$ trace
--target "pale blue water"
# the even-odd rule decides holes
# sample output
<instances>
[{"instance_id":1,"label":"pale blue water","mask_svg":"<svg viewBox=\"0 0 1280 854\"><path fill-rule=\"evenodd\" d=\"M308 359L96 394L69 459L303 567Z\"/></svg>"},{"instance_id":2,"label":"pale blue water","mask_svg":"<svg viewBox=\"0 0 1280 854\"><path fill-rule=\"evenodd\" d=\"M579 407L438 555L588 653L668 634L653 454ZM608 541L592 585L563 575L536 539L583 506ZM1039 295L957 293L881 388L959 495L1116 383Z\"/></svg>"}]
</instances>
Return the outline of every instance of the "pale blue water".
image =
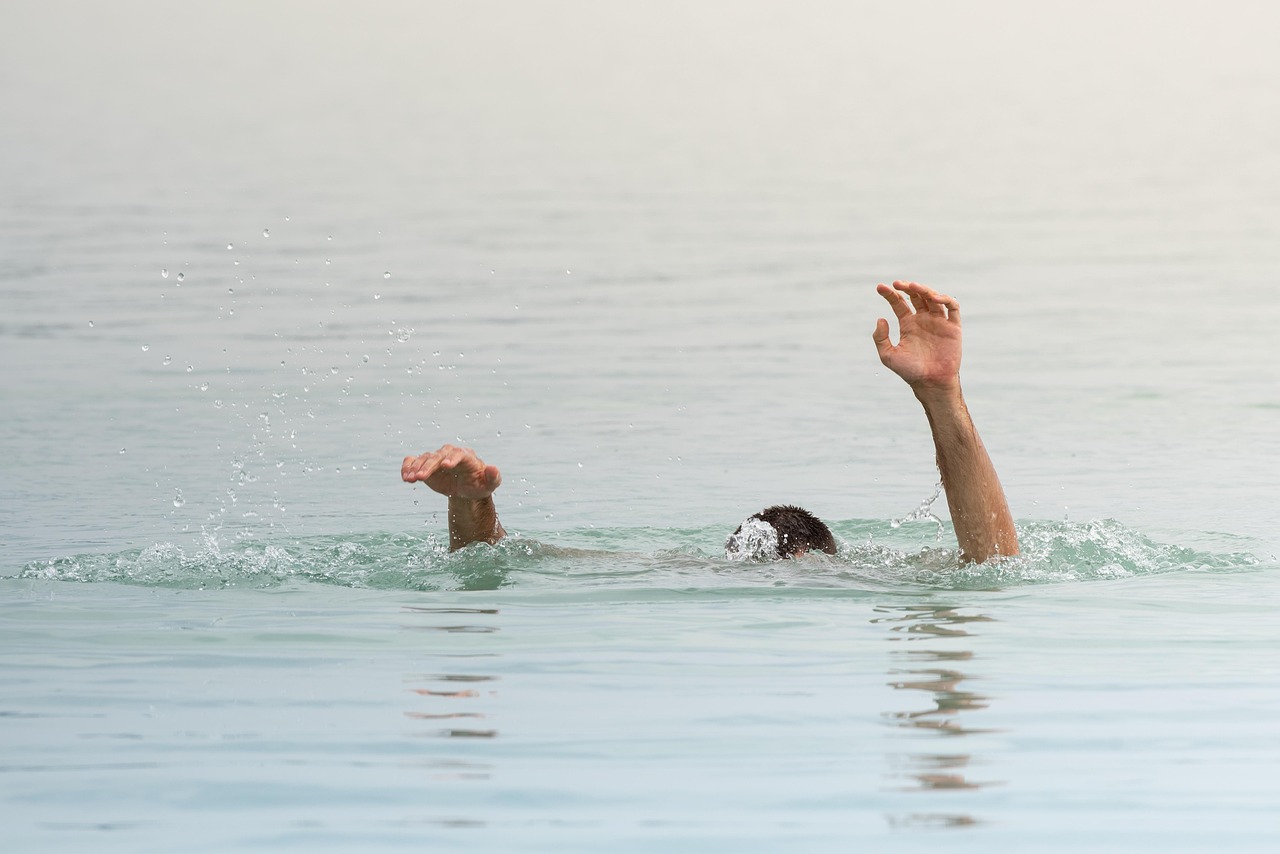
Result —
<instances>
[{"instance_id":1,"label":"pale blue water","mask_svg":"<svg viewBox=\"0 0 1280 854\"><path fill-rule=\"evenodd\" d=\"M1273 850L1280 839L1276 490L1280 363L1270 320L1280 313L1280 126L1272 108L1275 14L1269 7L817 4L374 4L357 12L234 3L198 10L113 2L10 9L0 48L0 672L0 836L5 850L213 851L279 849L647 850L1048 849ZM911 276L957 294L966 312L965 390L1017 516L1025 555L983 568L957 565L949 527L903 520L933 492L937 477L919 405L874 359L875 281ZM448 556L439 497L398 482L399 459L450 442L471 444L505 472L497 502L511 541ZM828 519L844 544L840 557L747 568L721 560L722 540L747 513L785 500Z\"/></svg>"}]
</instances>

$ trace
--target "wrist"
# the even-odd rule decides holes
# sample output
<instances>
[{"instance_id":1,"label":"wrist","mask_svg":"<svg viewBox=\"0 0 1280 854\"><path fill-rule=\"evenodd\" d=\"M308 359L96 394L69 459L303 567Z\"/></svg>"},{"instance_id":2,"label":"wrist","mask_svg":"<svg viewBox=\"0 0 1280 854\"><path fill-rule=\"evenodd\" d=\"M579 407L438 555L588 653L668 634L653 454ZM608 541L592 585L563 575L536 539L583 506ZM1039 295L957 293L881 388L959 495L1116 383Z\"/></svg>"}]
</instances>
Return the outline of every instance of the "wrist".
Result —
<instances>
[{"instance_id":1,"label":"wrist","mask_svg":"<svg viewBox=\"0 0 1280 854\"><path fill-rule=\"evenodd\" d=\"M964 401L962 389L958 377L949 380L938 382L928 382L922 381L911 384L912 391L926 409L932 409L940 407L947 407L962 406Z\"/></svg>"},{"instance_id":2,"label":"wrist","mask_svg":"<svg viewBox=\"0 0 1280 854\"><path fill-rule=\"evenodd\" d=\"M448 505L451 512L460 512L469 513L481 509L487 505L493 505L492 495L479 498L470 498L454 496L448 497Z\"/></svg>"}]
</instances>

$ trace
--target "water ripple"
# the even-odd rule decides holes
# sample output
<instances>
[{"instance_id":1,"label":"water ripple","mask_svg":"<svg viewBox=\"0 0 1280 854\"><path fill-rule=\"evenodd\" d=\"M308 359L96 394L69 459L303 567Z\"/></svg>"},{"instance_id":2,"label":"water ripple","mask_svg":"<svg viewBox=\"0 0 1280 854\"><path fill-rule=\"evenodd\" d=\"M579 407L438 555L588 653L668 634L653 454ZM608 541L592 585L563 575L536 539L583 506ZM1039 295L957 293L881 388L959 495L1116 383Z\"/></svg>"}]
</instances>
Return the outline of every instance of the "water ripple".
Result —
<instances>
[{"instance_id":1,"label":"water ripple","mask_svg":"<svg viewBox=\"0 0 1280 854\"><path fill-rule=\"evenodd\" d=\"M168 543L111 554L84 554L28 563L19 578L88 583L108 582L175 588L275 587L297 581L360 588L414 590L579 589L770 590L811 590L992 589L1027 584L1107 580L1181 571L1235 571L1257 567L1259 559L1245 552L1210 552L1153 540L1117 521L1029 522L1020 527L1023 554L978 565L961 563L955 549L942 547L913 548L893 542L889 523L855 520L835 525L845 540L838 556L813 555L800 560L757 564L733 563L697 544L718 541L719 529L637 530L590 530L591 549L550 545L524 536L512 536L496 546L478 545L450 554L444 541L433 536L377 533L227 544L206 533L203 544L189 549ZM676 547L653 549L666 536Z\"/></svg>"}]
</instances>

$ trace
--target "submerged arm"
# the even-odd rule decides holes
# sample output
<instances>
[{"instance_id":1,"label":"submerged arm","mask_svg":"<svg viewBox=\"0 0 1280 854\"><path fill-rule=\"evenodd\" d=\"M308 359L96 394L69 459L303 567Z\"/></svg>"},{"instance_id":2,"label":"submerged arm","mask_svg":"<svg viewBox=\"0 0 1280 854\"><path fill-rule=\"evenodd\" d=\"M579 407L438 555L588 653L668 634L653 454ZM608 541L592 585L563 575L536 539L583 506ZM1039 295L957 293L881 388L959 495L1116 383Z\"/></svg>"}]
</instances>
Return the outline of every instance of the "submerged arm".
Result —
<instances>
[{"instance_id":1,"label":"submerged arm","mask_svg":"<svg viewBox=\"0 0 1280 854\"><path fill-rule=\"evenodd\" d=\"M448 497L448 521L451 552L475 542L497 543L506 533L499 520L492 495L502 481L498 467L485 464L472 449L445 445L438 450L415 457L405 457L402 466L402 480L409 483L422 482L435 491Z\"/></svg>"},{"instance_id":2,"label":"submerged arm","mask_svg":"<svg viewBox=\"0 0 1280 854\"><path fill-rule=\"evenodd\" d=\"M961 552L964 560L981 562L995 555L1015 555L1019 549L1016 530L999 478L969 414L959 382L961 351L960 311L957 300L916 283L894 282L893 287L878 284L877 291L890 303L901 327L900 342L895 346L890 343L888 321L879 318L873 337L882 362L908 383L923 406L932 431L938 465Z\"/></svg>"}]
</instances>

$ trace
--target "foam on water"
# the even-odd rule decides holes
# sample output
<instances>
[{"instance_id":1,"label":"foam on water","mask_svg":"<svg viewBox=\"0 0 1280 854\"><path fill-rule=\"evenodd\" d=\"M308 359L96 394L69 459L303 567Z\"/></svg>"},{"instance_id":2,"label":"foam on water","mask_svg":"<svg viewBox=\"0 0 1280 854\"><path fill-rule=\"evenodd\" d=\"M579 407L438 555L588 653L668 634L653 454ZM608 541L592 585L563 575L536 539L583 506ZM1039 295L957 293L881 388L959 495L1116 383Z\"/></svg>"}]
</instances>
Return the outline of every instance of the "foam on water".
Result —
<instances>
[{"instance_id":1,"label":"foam on water","mask_svg":"<svg viewBox=\"0 0 1280 854\"><path fill-rule=\"evenodd\" d=\"M893 529L878 521L847 521L834 526L843 539L838 556L811 555L799 560L744 564L707 549L723 534L719 526L700 529L594 529L559 535L573 543L570 548L515 534L496 546L478 545L450 554L445 540L432 535L374 533L226 543L206 532L202 545L188 549L167 542L112 554L83 554L29 563L19 578L89 583L110 582L172 588L273 587L296 581L361 588L416 590L486 590L514 588L730 590L756 588L814 590L992 589L1018 585L1125 578L1181 571L1233 571L1255 567L1260 559L1247 552L1209 552L1154 540L1113 520L1086 522L1026 522L1020 528L1023 554L978 565L961 563L954 547L914 548L891 539Z\"/></svg>"}]
</instances>

